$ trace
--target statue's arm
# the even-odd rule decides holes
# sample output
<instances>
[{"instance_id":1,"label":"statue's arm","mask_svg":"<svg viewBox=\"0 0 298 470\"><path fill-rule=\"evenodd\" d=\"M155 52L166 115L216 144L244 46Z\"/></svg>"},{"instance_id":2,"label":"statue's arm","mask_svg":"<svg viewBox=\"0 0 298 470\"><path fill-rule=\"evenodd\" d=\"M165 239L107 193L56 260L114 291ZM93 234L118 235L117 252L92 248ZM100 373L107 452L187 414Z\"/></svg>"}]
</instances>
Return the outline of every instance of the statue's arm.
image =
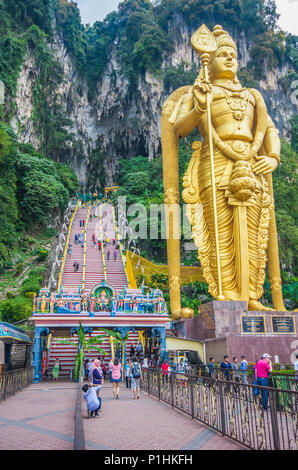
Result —
<instances>
[{"instance_id":1,"label":"statue's arm","mask_svg":"<svg viewBox=\"0 0 298 470\"><path fill-rule=\"evenodd\" d=\"M267 175L274 172L280 162L280 145L279 132L273 123L272 119L267 115L267 126L264 137L261 151L263 151L263 155L259 155L255 157L257 163L253 166L253 171L257 174L263 173L261 174Z\"/></svg>"},{"instance_id":2,"label":"statue's arm","mask_svg":"<svg viewBox=\"0 0 298 470\"><path fill-rule=\"evenodd\" d=\"M174 131L176 135L180 137L184 137L190 134L195 128L198 124L205 111L204 109L201 110L195 102L192 89L191 92L187 94L182 103L178 112L177 117L174 123Z\"/></svg>"},{"instance_id":3,"label":"statue's arm","mask_svg":"<svg viewBox=\"0 0 298 470\"><path fill-rule=\"evenodd\" d=\"M269 157L274 158L277 162L278 165L280 162L280 154L281 146L278 129L275 126L270 116L268 114L267 122L268 124L266 132L264 139L264 146L266 153Z\"/></svg>"}]
</instances>

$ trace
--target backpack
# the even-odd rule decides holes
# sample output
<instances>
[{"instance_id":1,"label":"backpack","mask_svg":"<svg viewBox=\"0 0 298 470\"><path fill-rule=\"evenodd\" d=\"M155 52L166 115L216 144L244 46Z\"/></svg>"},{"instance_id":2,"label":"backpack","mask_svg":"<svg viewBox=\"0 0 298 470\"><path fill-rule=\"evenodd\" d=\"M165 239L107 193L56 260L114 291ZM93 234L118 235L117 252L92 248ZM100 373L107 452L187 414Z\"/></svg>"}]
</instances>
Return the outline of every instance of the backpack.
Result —
<instances>
[{"instance_id":1,"label":"backpack","mask_svg":"<svg viewBox=\"0 0 298 470\"><path fill-rule=\"evenodd\" d=\"M133 363L132 374L133 378L139 378L141 375L140 367L139 363Z\"/></svg>"}]
</instances>

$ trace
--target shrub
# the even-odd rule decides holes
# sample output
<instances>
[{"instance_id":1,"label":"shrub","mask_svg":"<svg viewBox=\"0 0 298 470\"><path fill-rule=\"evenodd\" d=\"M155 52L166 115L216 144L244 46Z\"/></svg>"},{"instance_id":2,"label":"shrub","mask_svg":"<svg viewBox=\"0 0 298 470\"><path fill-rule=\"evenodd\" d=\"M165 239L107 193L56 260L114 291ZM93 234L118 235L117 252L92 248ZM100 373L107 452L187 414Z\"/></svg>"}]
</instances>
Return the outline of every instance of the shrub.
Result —
<instances>
[{"instance_id":1,"label":"shrub","mask_svg":"<svg viewBox=\"0 0 298 470\"><path fill-rule=\"evenodd\" d=\"M45 249L41 249L40 251L39 249L38 257L38 261L43 261L47 259L49 254L49 251Z\"/></svg>"}]
</instances>

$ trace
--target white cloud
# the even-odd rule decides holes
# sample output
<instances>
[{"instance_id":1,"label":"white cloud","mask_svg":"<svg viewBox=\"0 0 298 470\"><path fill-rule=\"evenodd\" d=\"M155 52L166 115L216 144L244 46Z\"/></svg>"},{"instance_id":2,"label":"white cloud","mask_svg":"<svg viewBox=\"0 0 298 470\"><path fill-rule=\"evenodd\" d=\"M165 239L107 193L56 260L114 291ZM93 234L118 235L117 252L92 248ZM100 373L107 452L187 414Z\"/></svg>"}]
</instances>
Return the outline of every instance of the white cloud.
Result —
<instances>
[{"instance_id":1,"label":"white cloud","mask_svg":"<svg viewBox=\"0 0 298 470\"><path fill-rule=\"evenodd\" d=\"M89 23L92 24L96 21L101 21L111 12L116 10L120 0L75 0L76 4L77 3L81 13L82 22L85 24Z\"/></svg>"},{"instance_id":2,"label":"white cloud","mask_svg":"<svg viewBox=\"0 0 298 470\"><path fill-rule=\"evenodd\" d=\"M298 35L297 21L298 15L298 0L276 0L276 3L278 12L281 16L279 22L279 26L284 30L296 35Z\"/></svg>"}]
</instances>

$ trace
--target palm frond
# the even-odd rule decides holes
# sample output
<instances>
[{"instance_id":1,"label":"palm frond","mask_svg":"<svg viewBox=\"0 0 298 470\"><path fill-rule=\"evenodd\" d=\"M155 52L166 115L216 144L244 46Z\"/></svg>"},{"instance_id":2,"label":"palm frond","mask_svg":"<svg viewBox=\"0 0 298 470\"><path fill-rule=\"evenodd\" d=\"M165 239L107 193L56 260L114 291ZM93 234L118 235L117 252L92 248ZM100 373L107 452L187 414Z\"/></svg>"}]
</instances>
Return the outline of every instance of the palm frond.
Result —
<instances>
[{"instance_id":1,"label":"palm frond","mask_svg":"<svg viewBox=\"0 0 298 470\"><path fill-rule=\"evenodd\" d=\"M69 340L63 340L55 339L55 342L59 344L66 344L76 346L78 345L78 342L74 342Z\"/></svg>"}]
</instances>

